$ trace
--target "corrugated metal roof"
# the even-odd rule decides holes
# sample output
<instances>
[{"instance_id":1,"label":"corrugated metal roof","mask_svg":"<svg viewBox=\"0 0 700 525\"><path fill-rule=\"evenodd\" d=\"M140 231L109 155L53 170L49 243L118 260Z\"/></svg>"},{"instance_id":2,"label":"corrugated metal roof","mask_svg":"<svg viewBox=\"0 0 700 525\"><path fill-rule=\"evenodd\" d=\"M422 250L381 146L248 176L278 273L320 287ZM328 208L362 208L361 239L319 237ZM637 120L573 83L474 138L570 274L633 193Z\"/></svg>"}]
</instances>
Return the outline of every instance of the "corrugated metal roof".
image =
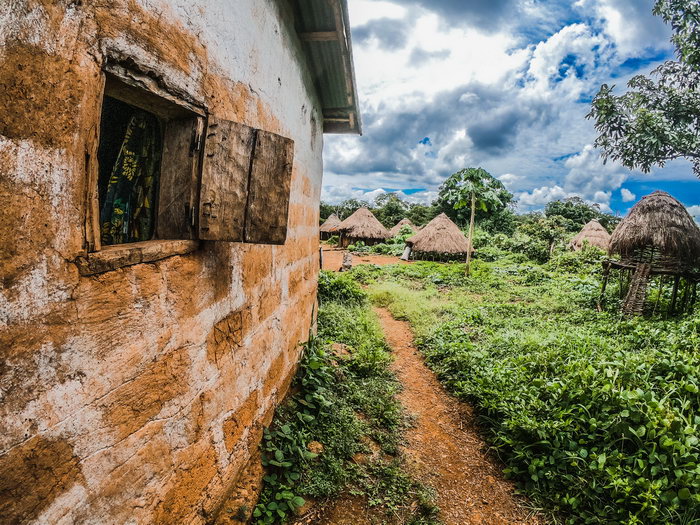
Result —
<instances>
[{"instance_id":1,"label":"corrugated metal roof","mask_svg":"<svg viewBox=\"0 0 700 525\"><path fill-rule=\"evenodd\" d=\"M348 17L347 0L295 0L295 25L305 53L308 58L312 75L321 100L324 120L324 133L361 133L361 125L355 80L350 29Z\"/></svg>"}]
</instances>

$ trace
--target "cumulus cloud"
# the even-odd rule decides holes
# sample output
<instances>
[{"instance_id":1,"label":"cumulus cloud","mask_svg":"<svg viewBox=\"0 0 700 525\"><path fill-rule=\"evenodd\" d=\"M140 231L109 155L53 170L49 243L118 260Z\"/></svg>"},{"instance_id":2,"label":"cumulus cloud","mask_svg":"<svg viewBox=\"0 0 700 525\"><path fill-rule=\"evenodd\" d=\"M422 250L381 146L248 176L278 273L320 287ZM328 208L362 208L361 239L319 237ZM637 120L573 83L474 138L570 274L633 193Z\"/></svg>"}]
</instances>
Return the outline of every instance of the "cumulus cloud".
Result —
<instances>
[{"instance_id":1,"label":"cumulus cloud","mask_svg":"<svg viewBox=\"0 0 700 525\"><path fill-rule=\"evenodd\" d=\"M530 192L523 192L518 195L520 207L525 210L542 206L552 200L559 200L576 196L582 198L590 203L598 204L605 211L610 211L610 203L613 191L619 189L629 176L629 171L618 164L614 163L603 164L598 151L589 143L579 153L569 157L565 160L564 165L569 170L563 179L563 185L555 184L551 186L543 186L535 189Z\"/></svg>"},{"instance_id":2,"label":"cumulus cloud","mask_svg":"<svg viewBox=\"0 0 700 525\"><path fill-rule=\"evenodd\" d=\"M619 52L625 56L642 54L648 51L661 48L669 48L670 29L661 18L653 15L652 9L656 0L579 0L573 5L583 14L593 14L598 20L606 35L616 46Z\"/></svg>"},{"instance_id":3,"label":"cumulus cloud","mask_svg":"<svg viewBox=\"0 0 700 525\"><path fill-rule=\"evenodd\" d=\"M382 18L369 21L363 25L358 27L353 30L353 38L360 44L367 44L373 39L383 48L391 51L404 48L408 40L408 34L409 25L406 20L393 18Z\"/></svg>"},{"instance_id":4,"label":"cumulus cloud","mask_svg":"<svg viewBox=\"0 0 700 525\"><path fill-rule=\"evenodd\" d=\"M629 190L625 188L621 188L621 197L623 202L631 202L635 200L636 200L636 195Z\"/></svg>"},{"instance_id":5,"label":"cumulus cloud","mask_svg":"<svg viewBox=\"0 0 700 525\"><path fill-rule=\"evenodd\" d=\"M353 187L348 184L340 184L342 185L323 186L322 190L321 199L325 202L332 204L337 204L349 199L355 199L367 202L371 204L379 196L386 193L396 193L403 201L413 204L428 204L434 201L438 195L438 191L429 191L425 190L407 193L403 191L391 191L380 188L371 190Z\"/></svg>"},{"instance_id":6,"label":"cumulus cloud","mask_svg":"<svg viewBox=\"0 0 700 525\"><path fill-rule=\"evenodd\" d=\"M521 206L540 206L543 200L577 195L606 207L630 174L615 164L603 165L591 145L596 135L591 123L584 118L601 83L623 83L627 76L650 69L654 64L628 61L638 55L647 57L650 51L667 49L668 29L650 14L653 1L593 0L534 2L527 0L397 0L389 1L355 0L350 4L354 35L356 69L364 128L362 137L326 135L324 185L347 198L365 194L355 188L421 188L434 193L447 176L464 167L481 165L521 197ZM332 190L324 188L324 198L340 198Z\"/></svg>"},{"instance_id":7,"label":"cumulus cloud","mask_svg":"<svg viewBox=\"0 0 700 525\"><path fill-rule=\"evenodd\" d=\"M697 220L699 220L700 218L700 205L695 205L687 207L689 214Z\"/></svg>"}]
</instances>

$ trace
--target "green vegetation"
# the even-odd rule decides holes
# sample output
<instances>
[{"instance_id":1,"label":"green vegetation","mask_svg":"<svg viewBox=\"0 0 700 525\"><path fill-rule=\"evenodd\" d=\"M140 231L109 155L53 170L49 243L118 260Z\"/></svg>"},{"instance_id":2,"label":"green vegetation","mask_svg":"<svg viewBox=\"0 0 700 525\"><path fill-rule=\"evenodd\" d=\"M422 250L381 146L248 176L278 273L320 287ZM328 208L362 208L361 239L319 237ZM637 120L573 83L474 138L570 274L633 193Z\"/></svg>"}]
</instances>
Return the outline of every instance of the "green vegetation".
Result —
<instances>
[{"instance_id":1,"label":"green vegetation","mask_svg":"<svg viewBox=\"0 0 700 525\"><path fill-rule=\"evenodd\" d=\"M657 523L698 523L700 516L700 320L698 313L674 320L621 318L616 310L619 290L614 282L607 292L607 309L599 313L595 307L600 289L600 252L591 248L578 253L557 253L544 265L504 249L493 249L485 259L476 259L471 277L464 277L464 264L445 265L421 262L406 266L359 266L350 271L350 277L367 285L372 301L412 324L419 345L431 367L450 390L476 407L487 438L506 466L505 471L537 505L547 509L555 522L648 524Z\"/></svg>"},{"instance_id":2,"label":"green vegetation","mask_svg":"<svg viewBox=\"0 0 700 525\"><path fill-rule=\"evenodd\" d=\"M378 516L387 516L387 523L435 524L437 510L428 489L412 480L404 471L399 445L406 422L396 395L399 385L389 368L391 357L377 320L368 304L366 293L347 275L322 272L320 276L318 334L307 343L289 397L277 411L272 424L265 432L262 448L266 472L263 491L254 512L254 519L257 524L283 523L310 498L323 499L346 493L365 497L369 506L375 508Z\"/></svg>"},{"instance_id":3,"label":"green vegetation","mask_svg":"<svg viewBox=\"0 0 700 525\"><path fill-rule=\"evenodd\" d=\"M695 174L700 177L700 100L698 96L698 84L700 76L700 5L696 2L685 0L657 0L653 12L670 24L673 31L672 42L676 48L677 61L667 61L653 71L651 76L637 75L628 82L629 91L618 96L613 93L615 86L603 85L592 103L592 108L588 117L594 120L596 128L600 134L594 145L602 149L604 158L619 161L626 167L648 173L654 165L663 167L667 161L683 157L692 162Z\"/></svg>"},{"instance_id":4,"label":"green vegetation","mask_svg":"<svg viewBox=\"0 0 700 525\"><path fill-rule=\"evenodd\" d=\"M569 240L591 219L596 219L611 232L618 223L620 218L600 211L599 206L574 197L548 203L543 214L538 212L516 215L511 208L513 196L504 189L500 182L481 170L473 170L480 193L479 199L475 198L475 225L471 244L477 249L484 248L488 251L496 247L500 254L504 251L523 255L527 258L542 263L547 262L554 253L565 248ZM350 200L335 206L321 203L322 221L325 214L336 213L340 216L349 215L362 205L368 207L388 228L393 226L399 221L394 219L400 215L411 218L415 225L424 225L444 210L461 227L467 236L470 216L470 206L455 208L459 192L473 185L461 186L460 179L466 177L469 170L462 170L446 181L440 197L430 206L422 206L417 216L412 213L421 205L409 204L401 201L396 194L384 194L377 198L373 206L356 200ZM347 247L353 252L401 256L405 247L405 241L410 235L409 230L403 230L401 234L380 244L367 247L362 241ZM333 236L325 243L337 246L338 236ZM471 194L467 192L463 196L471 203ZM485 211L479 204L485 205ZM487 181L482 184L479 180Z\"/></svg>"}]
</instances>

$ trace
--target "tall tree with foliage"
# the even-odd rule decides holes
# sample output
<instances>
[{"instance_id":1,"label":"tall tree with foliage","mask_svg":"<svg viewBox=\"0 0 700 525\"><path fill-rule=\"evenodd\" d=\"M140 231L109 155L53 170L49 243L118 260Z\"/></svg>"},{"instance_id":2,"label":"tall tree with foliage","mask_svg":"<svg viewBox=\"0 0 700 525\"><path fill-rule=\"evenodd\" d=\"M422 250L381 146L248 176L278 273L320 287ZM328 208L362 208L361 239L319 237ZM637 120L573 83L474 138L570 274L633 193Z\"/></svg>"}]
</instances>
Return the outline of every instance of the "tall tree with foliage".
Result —
<instances>
[{"instance_id":1,"label":"tall tree with foliage","mask_svg":"<svg viewBox=\"0 0 700 525\"><path fill-rule=\"evenodd\" d=\"M567 229L571 232L578 232L582 226L594 219L598 220L603 227L612 232L621 219L613 215L601 212L599 204L590 204L579 197L572 197L562 200L552 201L547 204L544 211L547 217L560 216L568 220Z\"/></svg>"},{"instance_id":2,"label":"tall tree with foliage","mask_svg":"<svg viewBox=\"0 0 700 525\"><path fill-rule=\"evenodd\" d=\"M385 193L375 198L374 205L374 213L377 218L385 227L390 228L406 216L409 210L409 205L404 201L395 193Z\"/></svg>"},{"instance_id":3,"label":"tall tree with foliage","mask_svg":"<svg viewBox=\"0 0 700 525\"><path fill-rule=\"evenodd\" d=\"M669 159L686 158L692 162L695 174L700 178L700 2L687 0L657 0L653 12L671 25L673 32L672 41L676 48L677 60L666 62L653 71L651 77L636 76L628 82L629 92L619 96L613 94L614 86L603 85L592 103L592 109L588 116L594 120L596 129L600 134L595 143L603 151L603 158L618 161L628 168L641 170L647 174L655 164L662 168Z\"/></svg>"},{"instance_id":4,"label":"tall tree with foliage","mask_svg":"<svg viewBox=\"0 0 700 525\"><path fill-rule=\"evenodd\" d=\"M474 228L475 215L477 208L483 211L502 209L505 205L502 199L503 185L483 168L466 168L455 173L448 178L440 189L440 195L444 197L445 201L451 203L455 211L469 207L470 213L468 236L468 247L466 263L466 274L470 275L470 266Z\"/></svg>"},{"instance_id":5,"label":"tall tree with foliage","mask_svg":"<svg viewBox=\"0 0 700 525\"><path fill-rule=\"evenodd\" d=\"M341 220L343 220L347 218L360 208L365 207L370 209L370 204L366 201L361 200L357 199L348 199L337 205L336 209L336 213Z\"/></svg>"},{"instance_id":6,"label":"tall tree with foliage","mask_svg":"<svg viewBox=\"0 0 700 525\"><path fill-rule=\"evenodd\" d=\"M322 222L326 220L331 214L337 214L337 206L323 201L320 201L320 221Z\"/></svg>"},{"instance_id":7,"label":"tall tree with foliage","mask_svg":"<svg viewBox=\"0 0 700 525\"><path fill-rule=\"evenodd\" d=\"M467 225L470 219L470 209L466 206L460 207L455 205L460 201L460 192L458 188L462 181L461 173L468 171L464 169L450 176L441 186L438 193L438 197L434 205L439 208L438 214L442 212L446 213L451 219L461 227ZM515 199L512 193L508 192L503 183L484 170L482 170L486 175L483 180L482 186L496 194L498 202L486 207L477 206L474 218L478 221L488 218L505 210L510 206L515 203Z\"/></svg>"}]
</instances>

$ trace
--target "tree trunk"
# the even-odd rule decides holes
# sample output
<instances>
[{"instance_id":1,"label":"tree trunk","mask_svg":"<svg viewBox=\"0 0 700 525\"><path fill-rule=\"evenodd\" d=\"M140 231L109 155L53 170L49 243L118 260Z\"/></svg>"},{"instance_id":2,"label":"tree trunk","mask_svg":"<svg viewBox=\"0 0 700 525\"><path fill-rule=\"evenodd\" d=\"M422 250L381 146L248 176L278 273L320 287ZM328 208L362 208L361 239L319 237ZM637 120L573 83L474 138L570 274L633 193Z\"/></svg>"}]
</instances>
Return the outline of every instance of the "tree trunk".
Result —
<instances>
[{"instance_id":1,"label":"tree trunk","mask_svg":"<svg viewBox=\"0 0 700 525\"><path fill-rule=\"evenodd\" d=\"M472 243L474 227L475 209L475 194L473 191L471 194L471 205L470 222L468 236L468 248L466 262L466 276L470 276L470 265L472 249Z\"/></svg>"}]
</instances>

